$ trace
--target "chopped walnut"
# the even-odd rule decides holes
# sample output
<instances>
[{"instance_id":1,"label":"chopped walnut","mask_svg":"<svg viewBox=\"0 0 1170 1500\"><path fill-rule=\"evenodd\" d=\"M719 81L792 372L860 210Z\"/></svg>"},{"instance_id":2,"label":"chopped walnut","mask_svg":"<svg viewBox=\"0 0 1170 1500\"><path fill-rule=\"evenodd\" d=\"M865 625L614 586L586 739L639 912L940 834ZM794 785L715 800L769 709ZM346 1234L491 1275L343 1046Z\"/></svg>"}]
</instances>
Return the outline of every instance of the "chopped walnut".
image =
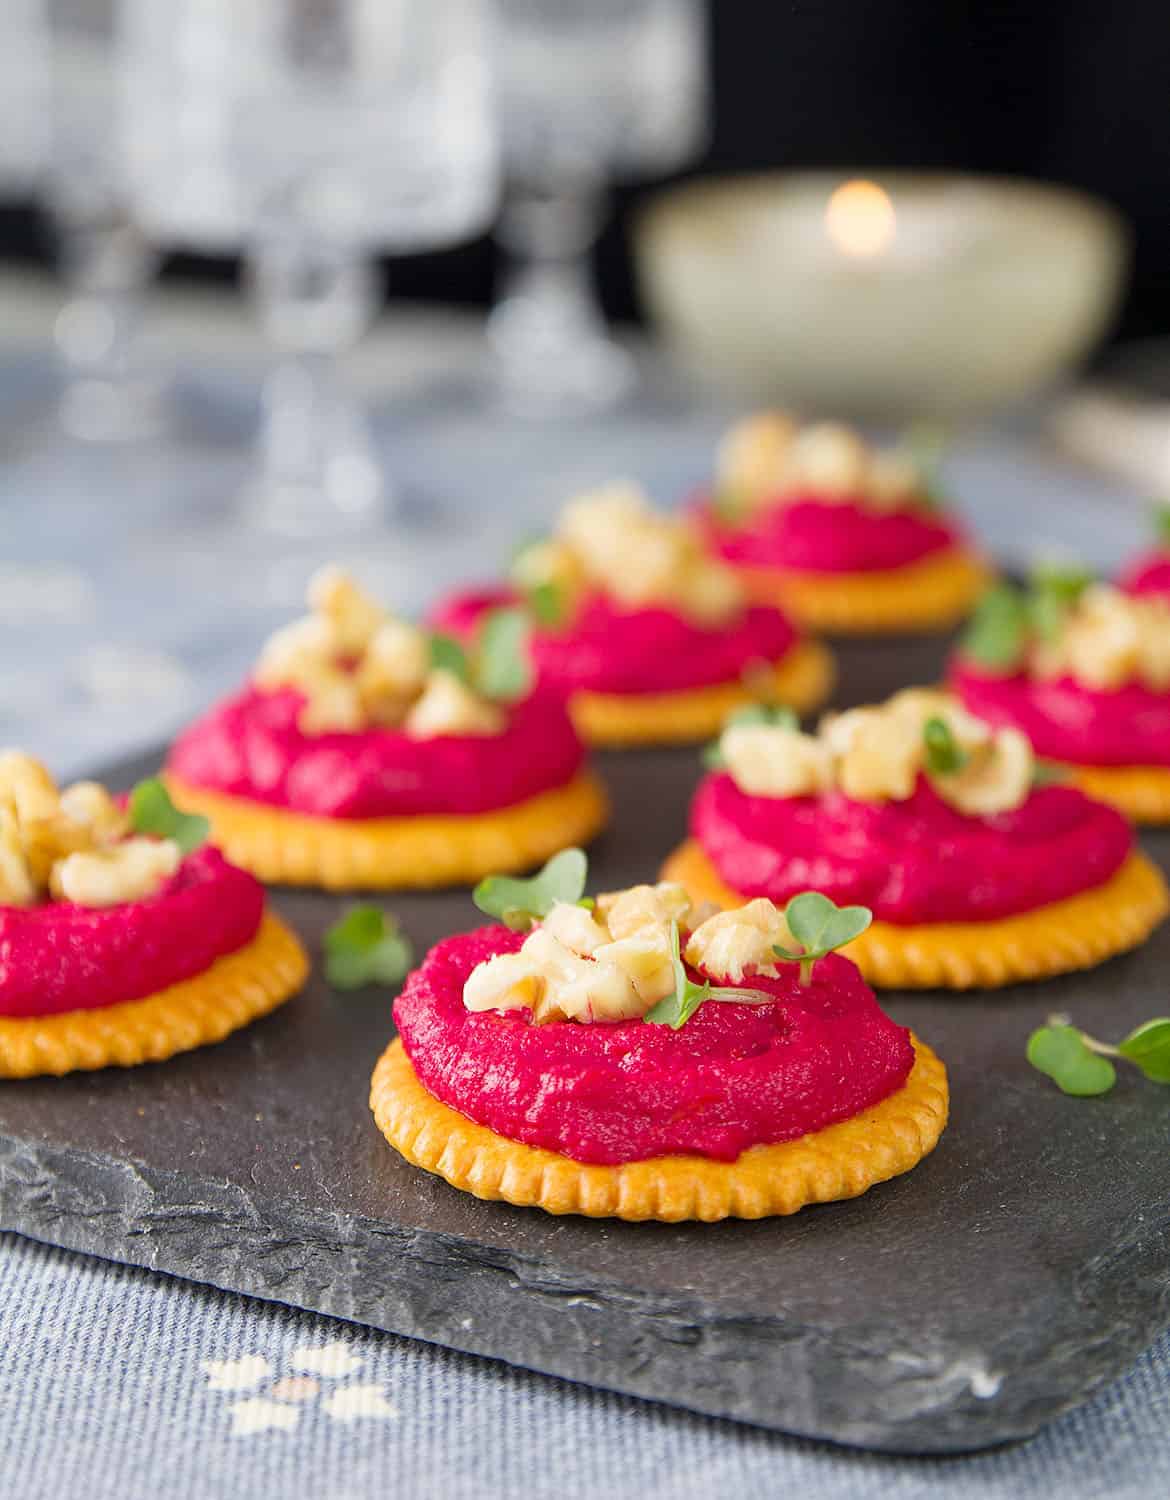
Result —
<instances>
[{"instance_id":1,"label":"chopped walnut","mask_svg":"<svg viewBox=\"0 0 1170 1500\"><path fill-rule=\"evenodd\" d=\"M415 698L423 691L430 668L430 649L425 634L403 621L391 620L381 625L373 636L354 673L357 692L362 709L369 722L387 727L395 727L401 723Z\"/></svg>"},{"instance_id":2,"label":"chopped walnut","mask_svg":"<svg viewBox=\"0 0 1170 1500\"><path fill-rule=\"evenodd\" d=\"M103 786L93 781L83 781L68 786L60 794L59 811L70 823L83 826L99 842L113 841L121 837L128 831L129 821L126 813Z\"/></svg>"},{"instance_id":3,"label":"chopped walnut","mask_svg":"<svg viewBox=\"0 0 1170 1500\"><path fill-rule=\"evenodd\" d=\"M598 948L593 955L599 962L611 964L627 977L642 1004L641 1013L672 993L674 986L673 957L669 925L648 925Z\"/></svg>"},{"instance_id":4,"label":"chopped walnut","mask_svg":"<svg viewBox=\"0 0 1170 1500\"><path fill-rule=\"evenodd\" d=\"M733 569L705 554L697 536L679 519L653 511L639 488L623 482L580 497L564 508L556 544L570 549L582 577L630 609L667 604L705 628L723 624L743 611L745 600L742 586Z\"/></svg>"},{"instance_id":5,"label":"chopped walnut","mask_svg":"<svg viewBox=\"0 0 1170 1500\"><path fill-rule=\"evenodd\" d=\"M686 946L685 955L688 962L713 978L730 980L734 984L741 984L748 970L773 978L779 973L774 946L793 947L793 940L782 913L769 899L757 898L734 910L721 912L709 918L692 932Z\"/></svg>"},{"instance_id":6,"label":"chopped walnut","mask_svg":"<svg viewBox=\"0 0 1170 1500\"><path fill-rule=\"evenodd\" d=\"M719 445L716 470L719 489L734 504L752 508L776 495L784 482L789 451L797 431L797 424L792 416L782 411L767 411L750 416L737 423L727 432Z\"/></svg>"},{"instance_id":7,"label":"chopped walnut","mask_svg":"<svg viewBox=\"0 0 1170 1500\"><path fill-rule=\"evenodd\" d=\"M887 714L880 714L871 720L863 721L850 746L839 758L836 772L838 784L847 797L862 801L879 802L890 800L904 801L913 794L923 759L922 727L903 717Z\"/></svg>"},{"instance_id":8,"label":"chopped walnut","mask_svg":"<svg viewBox=\"0 0 1170 1500\"><path fill-rule=\"evenodd\" d=\"M932 780L940 795L960 812L972 816L989 815L1016 809L1027 800L1033 785L1034 759L1030 743L1020 731L1010 728L999 730L984 744L969 751L969 760L958 772L942 774L933 773Z\"/></svg>"},{"instance_id":9,"label":"chopped walnut","mask_svg":"<svg viewBox=\"0 0 1170 1500\"><path fill-rule=\"evenodd\" d=\"M129 826L128 816L103 787L93 782L78 782L59 793L45 766L28 756L12 751L0 755L0 905L31 907L49 894L84 906L106 906L152 893L177 869L183 854L170 840L123 838Z\"/></svg>"},{"instance_id":10,"label":"chopped walnut","mask_svg":"<svg viewBox=\"0 0 1170 1500\"><path fill-rule=\"evenodd\" d=\"M335 565L328 565L317 572L310 581L308 588L308 601L313 613L327 622L335 650L340 656L356 658L366 651L374 635L387 618L386 612L360 588L348 574Z\"/></svg>"},{"instance_id":11,"label":"chopped walnut","mask_svg":"<svg viewBox=\"0 0 1170 1500\"><path fill-rule=\"evenodd\" d=\"M45 767L31 756L13 749L0 751L0 797L11 802L18 818L22 820L53 817L58 811L59 795L56 783Z\"/></svg>"},{"instance_id":12,"label":"chopped walnut","mask_svg":"<svg viewBox=\"0 0 1170 1500\"><path fill-rule=\"evenodd\" d=\"M667 927L672 920L684 925L690 913L691 901L683 885L671 882L660 882L654 885L643 884L620 891L599 895L596 900L596 912L605 925L612 939L623 939L647 927Z\"/></svg>"},{"instance_id":13,"label":"chopped walnut","mask_svg":"<svg viewBox=\"0 0 1170 1500\"><path fill-rule=\"evenodd\" d=\"M338 568L322 569L310 583L309 600L314 613L275 632L265 644L253 677L260 689L293 688L304 697L296 722L304 734L355 733L371 727L403 729L417 739L447 734L497 734L506 722L500 711L462 686L453 689L447 675L431 671L431 644L423 630L390 616Z\"/></svg>"},{"instance_id":14,"label":"chopped walnut","mask_svg":"<svg viewBox=\"0 0 1170 1500\"><path fill-rule=\"evenodd\" d=\"M598 949L610 941L610 935L586 908L565 902L556 902L541 924L544 930L550 933L568 949L579 956L586 957L593 956Z\"/></svg>"},{"instance_id":15,"label":"chopped walnut","mask_svg":"<svg viewBox=\"0 0 1170 1500\"><path fill-rule=\"evenodd\" d=\"M454 673L444 670L436 670L429 675L424 692L408 712L404 726L406 734L411 738L420 740L446 736L465 736L484 737L497 735L503 731L507 720L503 711L495 705L477 696Z\"/></svg>"},{"instance_id":16,"label":"chopped walnut","mask_svg":"<svg viewBox=\"0 0 1170 1500\"><path fill-rule=\"evenodd\" d=\"M833 755L828 746L819 738L777 725L759 724L741 724L729 727L722 736L721 747L727 770L742 791L752 796L793 797L811 795L828 790L833 782Z\"/></svg>"},{"instance_id":17,"label":"chopped walnut","mask_svg":"<svg viewBox=\"0 0 1170 1500\"><path fill-rule=\"evenodd\" d=\"M787 460L787 483L792 489L810 492L823 499L855 499L865 491L868 477L869 453L866 443L852 430L841 424L825 422L811 425L799 431L792 441Z\"/></svg>"},{"instance_id":18,"label":"chopped walnut","mask_svg":"<svg viewBox=\"0 0 1170 1500\"><path fill-rule=\"evenodd\" d=\"M38 895L37 885L25 853L19 821L14 807L0 805L0 905L26 907L34 904Z\"/></svg>"},{"instance_id":19,"label":"chopped walnut","mask_svg":"<svg viewBox=\"0 0 1170 1500\"><path fill-rule=\"evenodd\" d=\"M908 800L913 794L920 774L926 771L941 798L969 816L987 815L1019 807L1031 792L1034 759L1028 741L1014 731L997 731L967 711L945 692L933 689L908 689L893 696L887 703L824 716L816 737L774 725L729 725L719 742L727 771L746 795L785 797L812 795L837 788L849 798L872 803ZM948 729L962 763L954 771L942 772L930 769L925 736L928 723L936 718Z\"/></svg>"},{"instance_id":20,"label":"chopped walnut","mask_svg":"<svg viewBox=\"0 0 1170 1500\"><path fill-rule=\"evenodd\" d=\"M553 1020L608 1021L637 1018L672 992L674 985L670 923L684 919L691 905L683 887L664 882L657 886L644 885L598 898L593 911L566 903L557 903L516 954L498 956L477 967L465 982L464 1003L471 1010L527 1007L538 1024Z\"/></svg>"},{"instance_id":21,"label":"chopped walnut","mask_svg":"<svg viewBox=\"0 0 1170 1500\"><path fill-rule=\"evenodd\" d=\"M103 908L141 899L155 892L176 872L182 860L181 850L172 841L138 837L128 839L107 849L73 853L52 867L50 889L57 899L92 908Z\"/></svg>"},{"instance_id":22,"label":"chopped walnut","mask_svg":"<svg viewBox=\"0 0 1170 1500\"><path fill-rule=\"evenodd\" d=\"M1133 680L1159 692L1170 686L1170 603L1155 596L1131 596L1109 585L1095 584L1086 589L1066 617L1054 639L1039 641L1032 650L1032 671L1042 678L1069 675L1084 686L1099 691L1115 691Z\"/></svg>"},{"instance_id":23,"label":"chopped walnut","mask_svg":"<svg viewBox=\"0 0 1170 1500\"><path fill-rule=\"evenodd\" d=\"M890 512L915 506L922 500L922 477L917 465L902 451L873 449L854 429L839 423L823 422L800 426L786 413L766 412L746 418L728 430L718 450L717 473L719 492L733 505L749 512L766 504L782 504L811 495L825 503L856 501L876 512Z\"/></svg>"}]
</instances>

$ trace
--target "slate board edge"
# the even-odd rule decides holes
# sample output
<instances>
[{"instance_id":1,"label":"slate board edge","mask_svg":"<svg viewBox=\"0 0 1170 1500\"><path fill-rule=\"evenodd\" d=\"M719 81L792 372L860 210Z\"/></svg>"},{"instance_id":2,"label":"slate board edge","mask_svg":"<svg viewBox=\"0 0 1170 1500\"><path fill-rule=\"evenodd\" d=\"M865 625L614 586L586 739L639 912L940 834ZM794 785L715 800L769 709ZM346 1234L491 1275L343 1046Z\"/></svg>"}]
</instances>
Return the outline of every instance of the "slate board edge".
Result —
<instances>
[{"instance_id":1,"label":"slate board edge","mask_svg":"<svg viewBox=\"0 0 1170 1500\"><path fill-rule=\"evenodd\" d=\"M1151 1339L1151 1316L1170 1322L1170 1218L1108 1258L1110 1275L1085 1284L1087 1297L1116 1296L1110 1334L1082 1344L1010 1349L1012 1364L998 1389L980 1394L973 1351L936 1349L922 1360L899 1348L889 1329L854 1330L847 1339L827 1339L818 1331L773 1319L731 1318L702 1304L612 1285L581 1288L533 1258L426 1231L408 1232L358 1216L297 1213L249 1194L237 1184L203 1178L202 1202L192 1203L192 1179L101 1154L56 1150L12 1137L0 1137L0 1227L60 1247L307 1309L580 1383L800 1436L893 1453L959 1453L1027 1437L1122 1371ZM1134 1261L1134 1274L1119 1275L1118 1258ZM685 1375L680 1376L679 1347L686 1348ZM1020 1402L1023 1380L1034 1394Z\"/></svg>"}]
</instances>

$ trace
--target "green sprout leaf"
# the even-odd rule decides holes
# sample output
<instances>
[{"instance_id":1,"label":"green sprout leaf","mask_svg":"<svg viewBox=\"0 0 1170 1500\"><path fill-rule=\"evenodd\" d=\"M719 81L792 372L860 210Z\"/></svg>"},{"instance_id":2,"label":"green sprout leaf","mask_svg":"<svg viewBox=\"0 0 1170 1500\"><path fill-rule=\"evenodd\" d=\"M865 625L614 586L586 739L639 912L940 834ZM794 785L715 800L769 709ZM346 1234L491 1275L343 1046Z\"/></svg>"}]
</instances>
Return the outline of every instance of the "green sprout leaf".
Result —
<instances>
[{"instance_id":1,"label":"green sprout leaf","mask_svg":"<svg viewBox=\"0 0 1170 1500\"><path fill-rule=\"evenodd\" d=\"M527 931L550 912L555 903L581 903L588 873L588 858L580 848L568 848L553 856L537 874L527 879L499 875L487 876L473 890L473 901L482 912L501 921L512 930Z\"/></svg>"},{"instance_id":2,"label":"green sprout leaf","mask_svg":"<svg viewBox=\"0 0 1170 1500\"><path fill-rule=\"evenodd\" d=\"M1083 1033L1076 1028L1053 1018L1048 1024L1035 1030L1027 1041L1026 1058L1032 1066L1052 1079L1064 1093L1078 1097L1098 1096L1111 1090L1116 1080L1116 1070L1110 1061L1090 1048Z\"/></svg>"},{"instance_id":3,"label":"green sprout leaf","mask_svg":"<svg viewBox=\"0 0 1170 1500\"><path fill-rule=\"evenodd\" d=\"M1007 582L995 585L984 593L975 610L961 643L962 654L980 665L1004 672L1014 671L1022 664L1027 648L1030 631L1029 609L1023 593Z\"/></svg>"},{"instance_id":4,"label":"green sprout leaf","mask_svg":"<svg viewBox=\"0 0 1170 1500\"><path fill-rule=\"evenodd\" d=\"M674 920L671 924L671 949L674 986L672 993L660 1001L645 1014L645 1021L655 1024L663 1024L677 1030L687 1022L710 995L711 991L710 983L695 984L688 976L681 956L681 942L678 922Z\"/></svg>"},{"instance_id":5,"label":"green sprout leaf","mask_svg":"<svg viewBox=\"0 0 1170 1500\"><path fill-rule=\"evenodd\" d=\"M477 689L484 697L501 702L514 702L527 696L532 687L533 674L529 653L530 628L526 612L522 608L508 607L491 610L483 618L479 626L475 676Z\"/></svg>"},{"instance_id":6,"label":"green sprout leaf","mask_svg":"<svg viewBox=\"0 0 1170 1500\"><path fill-rule=\"evenodd\" d=\"M150 778L137 784L130 793L129 806L131 826L136 833L172 840L184 855L191 853L207 841L210 831L210 823L206 817L194 814L185 814L176 808L164 783L159 778Z\"/></svg>"},{"instance_id":7,"label":"green sprout leaf","mask_svg":"<svg viewBox=\"0 0 1170 1500\"><path fill-rule=\"evenodd\" d=\"M430 662L432 669L448 671L467 685L470 681L471 673L468 655L462 644L455 637L442 633L435 632L430 635Z\"/></svg>"},{"instance_id":8,"label":"green sprout leaf","mask_svg":"<svg viewBox=\"0 0 1170 1500\"><path fill-rule=\"evenodd\" d=\"M1041 566L1033 571L1028 602L1029 623L1033 632L1043 640L1052 640L1059 634L1070 611L1093 580L1092 574L1083 568L1069 567Z\"/></svg>"},{"instance_id":9,"label":"green sprout leaf","mask_svg":"<svg viewBox=\"0 0 1170 1500\"><path fill-rule=\"evenodd\" d=\"M764 991L735 986L715 986L709 980L697 984L689 978L682 959L680 931L678 921L671 921L671 950L674 985L672 992L654 1005L642 1018L648 1023L666 1025L677 1031L708 1001L755 1004L774 1003L775 997Z\"/></svg>"},{"instance_id":10,"label":"green sprout leaf","mask_svg":"<svg viewBox=\"0 0 1170 1500\"><path fill-rule=\"evenodd\" d=\"M1153 520L1155 537L1162 547L1170 547L1170 504L1162 504L1155 507Z\"/></svg>"},{"instance_id":11,"label":"green sprout leaf","mask_svg":"<svg viewBox=\"0 0 1170 1500\"><path fill-rule=\"evenodd\" d=\"M764 725L796 732L799 728L799 718L791 708L783 705L753 703L734 711L724 722L724 731L732 727L751 725ZM706 745L701 752L701 762L707 770L722 770L725 766L725 759L722 751L721 738Z\"/></svg>"},{"instance_id":12,"label":"green sprout leaf","mask_svg":"<svg viewBox=\"0 0 1170 1500\"><path fill-rule=\"evenodd\" d=\"M377 906L358 905L349 909L341 919L328 929L324 936L325 972L328 983L338 990L352 990L371 984L396 985L405 977L413 960L412 945L393 917Z\"/></svg>"},{"instance_id":13,"label":"green sprout leaf","mask_svg":"<svg viewBox=\"0 0 1170 1500\"><path fill-rule=\"evenodd\" d=\"M1161 1084L1170 1084L1170 1018L1159 1017L1146 1022L1127 1035L1118 1045L1119 1054L1135 1064L1148 1080Z\"/></svg>"},{"instance_id":14,"label":"green sprout leaf","mask_svg":"<svg viewBox=\"0 0 1170 1500\"><path fill-rule=\"evenodd\" d=\"M785 920L793 937L801 946L801 951L793 952L777 945L773 951L785 961L800 963L800 982L805 985L810 981L816 961L860 936L872 923L872 911L862 906L849 906L838 908L832 900L819 892L809 891L793 897L785 909Z\"/></svg>"},{"instance_id":15,"label":"green sprout leaf","mask_svg":"<svg viewBox=\"0 0 1170 1500\"><path fill-rule=\"evenodd\" d=\"M923 727L926 769L934 775L950 775L961 771L968 763L969 755L958 743L948 723L942 717L934 716L926 721Z\"/></svg>"},{"instance_id":16,"label":"green sprout leaf","mask_svg":"<svg viewBox=\"0 0 1170 1500\"><path fill-rule=\"evenodd\" d=\"M565 590L549 580L524 590L524 600L537 624L548 629L556 628L565 622L568 614L568 604Z\"/></svg>"}]
</instances>

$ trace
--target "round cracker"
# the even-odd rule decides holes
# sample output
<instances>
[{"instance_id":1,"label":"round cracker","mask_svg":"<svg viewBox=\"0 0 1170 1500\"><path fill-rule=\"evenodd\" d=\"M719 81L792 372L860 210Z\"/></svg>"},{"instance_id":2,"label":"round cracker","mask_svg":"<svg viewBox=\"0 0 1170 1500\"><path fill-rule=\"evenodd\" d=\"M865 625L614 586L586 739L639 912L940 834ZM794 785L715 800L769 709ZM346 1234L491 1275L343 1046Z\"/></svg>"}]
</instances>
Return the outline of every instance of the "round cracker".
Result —
<instances>
[{"instance_id":1,"label":"round cracker","mask_svg":"<svg viewBox=\"0 0 1170 1500\"><path fill-rule=\"evenodd\" d=\"M308 974L308 959L297 937L272 912L265 912L256 936L245 947L217 959L206 971L145 997L129 1002L38 1017L0 1017L0 1078L22 1078L158 1061L219 1040L284 1003L301 988Z\"/></svg>"},{"instance_id":2,"label":"round cracker","mask_svg":"<svg viewBox=\"0 0 1170 1500\"><path fill-rule=\"evenodd\" d=\"M691 1154L662 1156L615 1166L580 1163L565 1155L509 1140L438 1101L421 1085L399 1039L382 1054L372 1077L370 1103L378 1127L392 1147L413 1164L482 1199L499 1200L552 1213L671 1222L695 1219L709 1222L731 1217L752 1219L793 1213L809 1204L859 1196L874 1185L908 1171L933 1149L946 1124L949 1098L945 1067L930 1049L914 1037L915 1063L904 1085L888 1098L848 1119L794 1140L749 1148L731 1163Z\"/></svg>"},{"instance_id":3,"label":"round cracker","mask_svg":"<svg viewBox=\"0 0 1170 1500\"><path fill-rule=\"evenodd\" d=\"M959 990L993 988L1093 967L1107 959L1141 944L1170 911L1170 893L1161 872L1142 852L1134 850L1108 881L1067 898L1009 917L985 921L899 925L878 920L841 951L857 964L865 978L877 988L902 989L946 988ZM663 864L661 878L683 884L695 903L712 902L727 910L752 899L726 884L697 840L687 840Z\"/></svg>"},{"instance_id":4,"label":"round cracker","mask_svg":"<svg viewBox=\"0 0 1170 1500\"><path fill-rule=\"evenodd\" d=\"M750 595L759 602L778 605L805 629L832 635L875 635L946 631L962 621L993 579L992 572L979 556L962 548L945 548L907 565L892 569L845 572L818 572L771 568L736 567Z\"/></svg>"},{"instance_id":5,"label":"round cracker","mask_svg":"<svg viewBox=\"0 0 1170 1500\"><path fill-rule=\"evenodd\" d=\"M213 840L230 860L266 883L337 889L424 889L473 884L487 874L522 870L537 865L564 847L589 842L608 822L609 804L603 786L592 772L582 771L571 782L518 803L479 814L423 815L365 819L343 819L312 816L196 787L168 773L164 778L178 807L210 818Z\"/></svg>"},{"instance_id":6,"label":"round cracker","mask_svg":"<svg viewBox=\"0 0 1170 1500\"><path fill-rule=\"evenodd\" d=\"M582 690L574 694L569 705L579 735L593 746L616 748L653 745L692 744L717 735L731 712L763 698L789 707L803 716L826 702L836 679L836 663L830 651L819 641L803 640L753 680L741 679L683 690L649 694L608 694Z\"/></svg>"}]
</instances>

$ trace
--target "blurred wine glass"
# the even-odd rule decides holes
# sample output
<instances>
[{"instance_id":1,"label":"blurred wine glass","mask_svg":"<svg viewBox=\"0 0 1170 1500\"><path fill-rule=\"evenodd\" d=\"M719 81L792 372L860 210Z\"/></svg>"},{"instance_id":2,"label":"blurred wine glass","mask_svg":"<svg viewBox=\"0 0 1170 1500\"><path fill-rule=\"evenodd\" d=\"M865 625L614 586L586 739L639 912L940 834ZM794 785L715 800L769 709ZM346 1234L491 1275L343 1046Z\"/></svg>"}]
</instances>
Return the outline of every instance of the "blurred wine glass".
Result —
<instances>
[{"instance_id":1,"label":"blurred wine glass","mask_svg":"<svg viewBox=\"0 0 1170 1500\"><path fill-rule=\"evenodd\" d=\"M7 0L3 22L3 44L0 48L0 196L9 197L31 195L47 158L49 81L47 31L44 23L43 0Z\"/></svg>"},{"instance_id":2,"label":"blurred wine glass","mask_svg":"<svg viewBox=\"0 0 1170 1500\"><path fill-rule=\"evenodd\" d=\"M40 195L52 228L65 295L53 329L62 382L56 414L65 433L81 439L122 440L155 430L163 415L158 385L138 365L136 336L144 290L154 268L154 257L127 217L115 140L116 0L5 0L0 41L0 192ZM42 423L34 419L23 430L43 437Z\"/></svg>"},{"instance_id":3,"label":"blurred wine glass","mask_svg":"<svg viewBox=\"0 0 1170 1500\"><path fill-rule=\"evenodd\" d=\"M126 0L124 140L133 200L139 220L158 243L247 252L249 286L277 361L265 386L258 472L248 494L249 514L266 529L304 536L363 530L385 512L386 486L364 413L338 380L337 357L358 342L380 301L371 259L375 250L407 251L440 246L472 234L489 221L497 196L497 155L482 0Z\"/></svg>"},{"instance_id":4,"label":"blurred wine glass","mask_svg":"<svg viewBox=\"0 0 1170 1500\"><path fill-rule=\"evenodd\" d=\"M670 173L699 151L706 135L708 98L705 13L699 0L495 0L501 120L507 187L496 238L510 258L488 326L502 398L511 408L536 415L608 407L629 390L635 376L630 358L608 334L590 274L589 253L601 226L606 178Z\"/></svg>"},{"instance_id":5,"label":"blurred wine glass","mask_svg":"<svg viewBox=\"0 0 1170 1500\"><path fill-rule=\"evenodd\" d=\"M41 191L55 237L66 298L53 328L64 375L59 417L67 434L87 440L132 440L157 431L166 421L164 392L157 378L140 363L138 338L145 292L156 268L156 255L128 214L121 157L116 143L118 0L39 0L47 41L47 115L50 133Z\"/></svg>"}]
</instances>

